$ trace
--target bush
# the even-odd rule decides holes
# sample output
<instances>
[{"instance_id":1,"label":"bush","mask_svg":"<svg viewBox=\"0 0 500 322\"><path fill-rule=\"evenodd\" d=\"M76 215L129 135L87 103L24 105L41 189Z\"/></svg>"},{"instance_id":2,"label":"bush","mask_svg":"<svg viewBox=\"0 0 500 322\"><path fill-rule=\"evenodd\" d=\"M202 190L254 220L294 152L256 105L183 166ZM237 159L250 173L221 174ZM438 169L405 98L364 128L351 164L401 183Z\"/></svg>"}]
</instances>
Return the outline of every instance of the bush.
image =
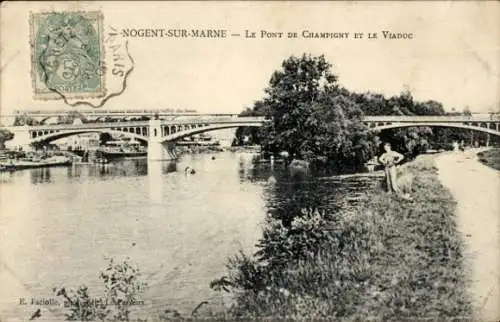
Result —
<instances>
[{"instance_id":1,"label":"bush","mask_svg":"<svg viewBox=\"0 0 500 322\"><path fill-rule=\"evenodd\" d=\"M128 260L124 260L120 263L115 263L113 258L111 258L106 269L100 272L100 279L104 282L104 296L91 298L85 285L80 286L76 291L71 290L67 291L64 287L58 289L54 289L55 294L64 298L65 306L70 311L65 314L67 320L91 321L96 320L130 321L130 308L134 305L139 305L143 303L140 299L140 294L142 294L147 286L147 284L141 280L141 274L139 269L130 264Z\"/></svg>"}]
</instances>

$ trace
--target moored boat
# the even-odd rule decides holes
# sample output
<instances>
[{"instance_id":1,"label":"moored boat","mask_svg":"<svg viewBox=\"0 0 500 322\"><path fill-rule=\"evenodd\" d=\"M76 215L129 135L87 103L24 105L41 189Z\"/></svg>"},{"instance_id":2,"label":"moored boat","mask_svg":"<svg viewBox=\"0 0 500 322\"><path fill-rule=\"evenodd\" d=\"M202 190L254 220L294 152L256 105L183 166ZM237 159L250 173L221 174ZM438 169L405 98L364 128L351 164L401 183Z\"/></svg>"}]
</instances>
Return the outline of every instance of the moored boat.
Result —
<instances>
[{"instance_id":1,"label":"moored boat","mask_svg":"<svg viewBox=\"0 0 500 322\"><path fill-rule=\"evenodd\" d=\"M143 157L147 156L147 151L145 147L141 146L138 141L124 141L118 140L120 141L111 141L107 142L105 146L102 147L97 150L103 157L107 159L129 157Z\"/></svg>"},{"instance_id":2,"label":"moored boat","mask_svg":"<svg viewBox=\"0 0 500 322\"><path fill-rule=\"evenodd\" d=\"M43 159L39 158L25 159L13 160L11 159L4 163L0 165L2 171L13 171L17 170L38 168L60 166L67 166L72 164L72 160L67 157L63 156L55 156Z\"/></svg>"}]
</instances>

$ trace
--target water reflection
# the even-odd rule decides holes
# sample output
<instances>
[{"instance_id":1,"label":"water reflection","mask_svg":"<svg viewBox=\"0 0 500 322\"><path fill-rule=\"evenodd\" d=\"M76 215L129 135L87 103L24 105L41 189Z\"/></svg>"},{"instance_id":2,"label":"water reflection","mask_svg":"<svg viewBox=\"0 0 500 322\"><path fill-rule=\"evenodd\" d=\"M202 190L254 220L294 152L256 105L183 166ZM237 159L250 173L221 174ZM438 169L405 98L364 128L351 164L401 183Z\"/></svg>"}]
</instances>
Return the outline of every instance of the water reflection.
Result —
<instances>
[{"instance_id":1,"label":"water reflection","mask_svg":"<svg viewBox=\"0 0 500 322\"><path fill-rule=\"evenodd\" d=\"M267 182L268 178L277 174L285 173L286 168L282 167L272 167L268 164L254 164L253 161L254 158L252 154L245 154L240 156L238 160L238 174L241 182Z\"/></svg>"},{"instance_id":2,"label":"water reflection","mask_svg":"<svg viewBox=\"0 0 500 322\"><path fill-rule=\"evenodd\" d=\"M13 173L9 171L0 171L0 183L7 183L12 181Z\"/></svg>"},{"instance_id":3,"label":"water reflection","mask_svg":"<svg viewBox=\"0 0 500 322\"><path fill-rule=\"evenodd\" d=\"M41 168L37 169L32 169L30 172L31 183L34 184L40 184L47 183L51 182L51 169L49 168Z\"/></svg>"},{"instance_id":4,"label":"water reflection","mask_svg":"<svg viewBox=\"0 0 500 322\"><path fill-rule=\"evenodd\" d=\"M335 212L343 207L356 204L363 191L373 188L379 181L372 178L356 177L328 177L318 177L318 173L302 176L292 176L286 165L279 163L274 165L253 163L254 155L245 152L237 156L236 167L240 184L247 182L267 185L264 197L268 210L271 214L287 223L303 208L316 208L330 212ZM136 177L147 176L149 197L153 203L160 203L165 196L162 178L167 174L181 171L186 164L191 166L193 162L206 169L210 169L214 161L208 161L210 156L189 156L184 161L156 162L149 162L145 159L126 159L107 164L77 164L66 168L66 177L71 180L76 179L84 180L87 176L106 180L111 180L117 177ZM61 169L42 168L29 170L31 182L33 184L44 184L53 182L52 171L61 171Z\"/></svg>"},{"instance_id":5,"label":"water reflection","mask_svg":"<svg viewBox=\"0 0 500 322\"><path fill-rule=\"evenodd\" d=\"M150 200L154 203L161 203L164 195L163 182L163 176L169 173L177 172L177 163L174 161L151 161L146 163L148 179L149 190L149 194Z\"/></svg>"},{"instance_id":6,"label":"water reflection","mask_svg":"<svg viewBox=\"0 0 500 322\"><path fill-rule=\"evenodd\" d=\"M78 178L82 176L82 168L83 167L79 166L74 165L76 166L71 166L67 167L67 177L71 179L72 178Z\"/></svg>"},{"instance_id":7,"label":"water reflection","mask_svg":"<svg viewBox=\"0 0 500 322\"><path fill-rule=\"evenodd\" d=\"M298 176L291 176L289 171L283 168L273 171L275 180L270 181L267 188L268 193L265 195L268 212L274 217L282 220L285 225L289 225L295 216L300 214L302 208L312 208L325 211L326 213L333 214L352 207L363 201L366 191L374 189L379 183L379 179L371 177L354 176L350 177L319 177L310 175Z\"/></svg>"},{"instance_id":8,"label":"water reflection","mask_svg":"<svg viewBox=\"0 0 500 322\"><path fill-rule=\"evenodd\" d=\"M294 217L299 214L303 208L315 208L331 214L336 213L347 207L352 207L363 201L366 191L373 189L378 186L380 179L372 177L354 176L347 175L337 176L338 170L316 168L308 174L298 175L293 175L284 163L276 163L272 165L268 163L252 163L252 155L238 157L238 173L241 183L247 181L266 185L264 196L267 211L274 217L282 220L285 225L290 224Z\"/></svg>"}]
</instances>

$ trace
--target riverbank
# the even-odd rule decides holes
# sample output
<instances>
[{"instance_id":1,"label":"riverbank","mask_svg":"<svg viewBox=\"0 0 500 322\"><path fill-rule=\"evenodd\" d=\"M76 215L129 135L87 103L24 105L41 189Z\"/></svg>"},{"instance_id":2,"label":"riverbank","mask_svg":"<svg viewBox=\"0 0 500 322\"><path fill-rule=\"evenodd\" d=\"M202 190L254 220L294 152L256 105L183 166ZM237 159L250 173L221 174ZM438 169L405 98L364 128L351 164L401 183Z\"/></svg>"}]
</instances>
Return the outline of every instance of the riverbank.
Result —
<instances>
[{"instance_id":1,"label":"riverbank","mask_svg":"<svg viewBox=\"0 0 500 322\"><path fill-rule=\"evenodd\" d=\"M426 155L405 166L414 176L412 201L403 200L379 190L366 192L362 197L362 203L353 210L330 214L306 209L300 214L289 214L295 217L290 227L286 227L278 220L268 217L255 255L250 256L241 254L231 259L229 275L213 283L213 288L229 287L236 301L229 311L230 318L270 318L356 320L405 320L428 319L438 321L472 319L472 304L468 294L467 275L464 269L462 237L457 227L455 212L456 204L450 192L440 183L433 156Z\"/></svg>"},{"instance_id":2,"label":"riverbank","mask_svg":"<svg viewBox=\"0 0 500 322\"><path fill-rule=\"evenodd\" d=\"M476 156L477 150L471 150L464 153L454 153L441 156L437 160L440 178L458 201L457 214L458 228L466 239L466 246L465 250L466 262L471 275L471 289L477 320L484 321L497 321L500 316L500 293L498 285L500 284L500 206L498 202L498 194L500 190L500 172L478 162L478 158L485 158L492 161L494 156L499 156L498 150L482 151ZM487 162L493 167L494 162Z\"/></svg>"},{"instance_id":3,"label":"riverbank","mask_svg":"<svg viewBox=\"0 0 500 322\"><path fill-rule=\"evenodd\" d=\"M496 170L500 170L500 148L496 148L492 149L480 152L477 155L480 162Z\"/></svg>"}]
</instances>

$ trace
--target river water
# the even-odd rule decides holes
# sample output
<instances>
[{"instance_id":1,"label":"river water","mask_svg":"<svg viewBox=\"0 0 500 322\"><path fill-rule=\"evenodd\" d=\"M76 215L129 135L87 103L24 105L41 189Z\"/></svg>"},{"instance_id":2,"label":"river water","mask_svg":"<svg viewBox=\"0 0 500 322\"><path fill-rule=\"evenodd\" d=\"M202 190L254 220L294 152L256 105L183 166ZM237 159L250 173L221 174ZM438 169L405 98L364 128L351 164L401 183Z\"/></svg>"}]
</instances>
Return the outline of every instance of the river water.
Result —
<instances>
[{"instance_id":1,"label":"river water","mask_svg":"<svg viewBox=\"0 0 500 322\"><path fill-rule=\"evenodd\" d=\"M127 257L138 266L149 286L142 297L144 304L140 311L150 316L168 307L188 314L200 302L206 300L215 307L228 302L209 288L210 281L224 275L227 258L241 251L251 253L255 250L254 245L261 236L262 225L267 213L272 212L285 217L303 207L313 206L335 210L355 203L359 194L378 185L379 177L347 176L333 178L291 177L282 165L253 165L250 152L224 153L185 155L177 162L148 162L144 159L125 160L107 165L78 164L67 167L28 170L0 174L0 203L1 253L3 276L9 276L10 289L3 289L1 308L5 314L26 318L34 307L19 305L20 297L54 299L52 287L75 288L82 284L88 285L91 295L98 296L102 294L102 284L99 279L99 271L106 267L110 257L120 260ZM64 317L60 306L43 307L48 313L43 317ZM196 174L187 176L184 172L186 165L195 168ZM275 184L267 181L271 175L276 178Z\"/></svg>"}]
</instances>

